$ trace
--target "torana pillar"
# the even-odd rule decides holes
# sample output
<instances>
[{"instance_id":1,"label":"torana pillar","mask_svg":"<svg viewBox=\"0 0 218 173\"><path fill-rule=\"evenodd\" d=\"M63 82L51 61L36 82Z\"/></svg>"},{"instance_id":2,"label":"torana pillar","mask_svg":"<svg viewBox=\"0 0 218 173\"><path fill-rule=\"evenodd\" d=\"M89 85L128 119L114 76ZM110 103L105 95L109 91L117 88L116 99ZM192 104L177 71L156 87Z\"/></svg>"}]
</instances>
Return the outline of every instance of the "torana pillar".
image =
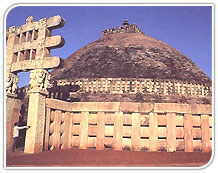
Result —
<instances>
[{"instance_id":1,"label":"torana pillar","mask_svg":"<svg viewBox=\"0 0 218 173\"><path fill-rule=\"evenodd\" d=\"M60 65L60 57L51 56L50 50L56 48L63 46L64 42L63 38L60 36L52 36L50 32L54 29L62 27L64 24L64 19L60 16L55 16L48 18L43 18L38 21L34 21L32 16L29 16L26 20L25 24L18 27L13 26L8 29L7 34L7 68L6 70L8 78L6 92L14 94L16 90L17 79L16 77L17 73L24 71L30 71L29 98L28 112L28 116L27 125L31 127L27 130L26 135L24 153L34 153L41 152L43 148L44 131L45 117L45 101L47 94L47 90L49 82L49 75L47 70L55 68ZM7 121L11 121L10 119Z\"/></svg>"},{"instance_id":2,"label":"torana pillar","mask_svg":"<svg viewBox=\"0 0 218 173\"><path fill-rule=\"evenodd\" d=\"M44 128L45 122L45 101L47 93L47 89L46 91L48 78L48 73L46 70L40 69L36 69L38 70L32 70L30 73L30 82L29 101L28 114L27 125L30 126L26 133L25 147L24 152L27 153L34 153L41 152L43 149Z\"/></svg>"}]
</instances>

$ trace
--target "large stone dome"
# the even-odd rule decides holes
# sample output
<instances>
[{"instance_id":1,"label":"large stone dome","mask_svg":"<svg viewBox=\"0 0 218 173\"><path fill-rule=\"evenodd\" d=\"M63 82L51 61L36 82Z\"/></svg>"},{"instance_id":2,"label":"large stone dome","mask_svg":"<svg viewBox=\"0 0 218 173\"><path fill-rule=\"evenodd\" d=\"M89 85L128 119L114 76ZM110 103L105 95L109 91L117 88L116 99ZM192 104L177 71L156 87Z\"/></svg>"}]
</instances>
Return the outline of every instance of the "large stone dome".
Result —
<instances>
[{"instance_id":1,"label":"large stone dome","mask_svg":"<svg viewBox=\"0 0 218 173\"><path fill-rule=\"evenodd\" d=\"M122 26L115 28L105 30L100 38L77 51L64 60L61 67L52 72L52 78L57 80L62 79L87 78L142 78L165 79L172 79L190 81L196 83L206 83L210 85L211 81L205 73L200 69L189 59L176 50L165 43L145 35L136 25L124 22Z\"/></svg>"},{"instance_id":2,"label":"large stone dome","mask_svg":"<svg viewBox=\"0 0 218 173\"><path fill-rule=\"evenodd\" d=\"M145 35L135 24L129 24L125 21L120 27L105 30L100 38L75 52L62 62L60 67L52 72L52 79L55 81L53 86L57 86L61 92L65 91L64 86L68 87L77 86L80 88L75 97L79 98L80 101L115 102L165 102L188 103L202 103L207 104L211 102L211 81L204 72L200 69L189 59L176 50L165 43ZM66 100L71 97L66 96L57 96L54 90L53 97Z\"/></svg>"}]
</instances>

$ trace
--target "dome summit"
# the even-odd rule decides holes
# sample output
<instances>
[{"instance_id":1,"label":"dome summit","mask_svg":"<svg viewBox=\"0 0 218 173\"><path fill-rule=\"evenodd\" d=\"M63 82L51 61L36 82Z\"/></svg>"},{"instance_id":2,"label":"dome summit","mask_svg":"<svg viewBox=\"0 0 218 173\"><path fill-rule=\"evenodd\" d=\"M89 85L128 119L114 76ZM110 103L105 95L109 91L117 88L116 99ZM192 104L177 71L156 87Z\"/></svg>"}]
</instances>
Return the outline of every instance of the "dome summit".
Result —
<instances>
[{"instance_id":1,"label":"dome summit","mask_svg":"<svg viewBox=\"0 0 218 173\"><path fill-rule=\"evenodd\" d=\"M62 68L56 70L52 73L54 79L90 78L144 78L167 79L186 80L199 83L210 83L211 81L205 73L190 60L190 59L183 55L175 49L163 42L155 39L146 35L134 24L130 24L126 21L119 27L110 29L106 29L103 33L102 37L80 49L64 60Z\"/></svg>"}]
</instances>

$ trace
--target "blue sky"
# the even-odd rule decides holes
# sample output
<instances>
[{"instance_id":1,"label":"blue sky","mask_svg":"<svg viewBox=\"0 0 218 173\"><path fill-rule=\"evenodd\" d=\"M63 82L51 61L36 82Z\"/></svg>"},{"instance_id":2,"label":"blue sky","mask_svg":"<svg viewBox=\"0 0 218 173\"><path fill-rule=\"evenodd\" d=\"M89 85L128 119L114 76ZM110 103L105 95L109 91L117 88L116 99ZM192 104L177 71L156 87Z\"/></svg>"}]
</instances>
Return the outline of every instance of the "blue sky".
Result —
<instances>
[{"instance_id":1,"label":"blue sky","mask_svg":"<svg viewBox=\"0 0 218 173\"><path fill-rule=\"evenodd\" d=\"M118 26L122 23L123 19L128 19L130 23L134 23L138 25L145 34L165 42L190 58L211 78L212 60L212 8L208 6L124 6L63 6L57 6L53 7L45 6L29 6L21 7L21 6L13 9L7 14L6 25L7 27L15 25L16 26L24 24L25 20L28 16L34 16L35 20L38 20L44 17L50 17L56 15L62 16L66 22L64 27L59 29L53 30L52 35L62 35L65 40L65 45L61 48L52 51L52 56L58 56L62 58L66 58L74 52L87 44L96 40L100 37L102 31L105 29ZM20 74L19 87L28 83L28 75Z\"/></svg>"}]
</instances>

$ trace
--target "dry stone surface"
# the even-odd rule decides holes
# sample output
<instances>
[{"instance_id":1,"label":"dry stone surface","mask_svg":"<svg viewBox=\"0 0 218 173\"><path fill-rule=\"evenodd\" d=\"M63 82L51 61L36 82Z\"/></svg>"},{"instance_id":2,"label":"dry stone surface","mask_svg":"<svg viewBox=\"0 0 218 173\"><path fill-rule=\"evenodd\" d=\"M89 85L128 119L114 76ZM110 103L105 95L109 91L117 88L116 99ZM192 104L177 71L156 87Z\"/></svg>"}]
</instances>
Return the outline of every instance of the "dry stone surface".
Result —
<instances>
[{"instance_id":1,"label":"dry stone surface","mask_svg":"<svg viewBox=\"0 0 218 173\"><path fill-rule=\"evenodd\" d=\"M140 32L116 32L114 33L103 33L103 36L98 40L91 43L72 54L64 61L62 67L61 67L53 72L53 79L61 79L84 78L148 78L169 79L186 80L199 83L211 83L211 81L205 73L188 58L176 50L165 43L150 37Z\"/></svg>"}]
</instances>

